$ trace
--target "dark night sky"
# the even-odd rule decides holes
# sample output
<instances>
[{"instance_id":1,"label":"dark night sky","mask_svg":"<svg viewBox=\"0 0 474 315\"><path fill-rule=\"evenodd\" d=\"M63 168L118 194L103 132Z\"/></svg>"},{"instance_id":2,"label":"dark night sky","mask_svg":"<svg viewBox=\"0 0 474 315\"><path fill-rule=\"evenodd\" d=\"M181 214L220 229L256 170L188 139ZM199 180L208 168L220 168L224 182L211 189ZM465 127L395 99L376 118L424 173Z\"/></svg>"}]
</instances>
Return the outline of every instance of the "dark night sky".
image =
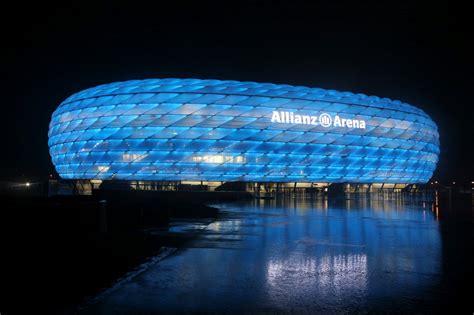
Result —
<instances>
[{"instance_id":1,"label":"dark night sky","mask_svg":"<svg viewBox=\"0 0 474 315\"><path fill-rule=\"evenodd\" d=\"M192 2L168 1L166 5L155 2L153 7L144 7L137 2L132 6L123 7L115 1L89 4L79 1L73 2L73 6L66 1L58 4L41 2L27 11L25 3L18 3L3 9L5 17L2 21L2 68L5 72L3 85L3 149L1 169L1 177L41 177L54 172L47 148L47 133L50 116L60 102L73 93L99 84L131 79L177 77L207 78L293 84L363 93L405 101L425 110L438 125L441 138L441 154L435 178L447 180L457 179L474 180L471 150L473 139L472 77L474 73L470 9L452 5L410 1L364 1L327 1L319 2L285 1L213 2Z\"/></svg>"}]
</instances>

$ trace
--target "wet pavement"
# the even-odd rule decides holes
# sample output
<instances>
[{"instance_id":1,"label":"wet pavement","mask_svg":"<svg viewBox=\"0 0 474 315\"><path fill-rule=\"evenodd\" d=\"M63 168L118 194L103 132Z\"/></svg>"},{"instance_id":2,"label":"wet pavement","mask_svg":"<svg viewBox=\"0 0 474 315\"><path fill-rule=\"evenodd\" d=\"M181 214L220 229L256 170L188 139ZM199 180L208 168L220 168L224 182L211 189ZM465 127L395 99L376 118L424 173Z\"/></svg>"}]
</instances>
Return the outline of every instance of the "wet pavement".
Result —
<instances>
[{"instance_id":1,"label":"wet pavement","mask_svg":"<svg viewBox=\"0 0 474 315\"><path fill-rule=\"evenodd\" d=\"M176 222L171 230L180 233L195 233L196 237L183 248L168 249L162 255L128 276L81 307L81 312L108 314L166 312L198 312L259 313L292 312L296 313L409 312L433 313L452 307L452 303L466 302L469 310L469 301L461 301L462 294L452 293L461 289L463 279L470 281L470 275L461 275L464 271L471 272L472 253L460 252L472 250L472 231L472 208L467 207L461 221L449 219L435 200L422 196L410 197L398 194L387 194L344 198L260 200L214 205L222 209L217 220L194 223ZM458 242L461 236L467 243L457 247L449 242ZM463 259L450 259L456 255Z\"/></svg>"}]
</instances>

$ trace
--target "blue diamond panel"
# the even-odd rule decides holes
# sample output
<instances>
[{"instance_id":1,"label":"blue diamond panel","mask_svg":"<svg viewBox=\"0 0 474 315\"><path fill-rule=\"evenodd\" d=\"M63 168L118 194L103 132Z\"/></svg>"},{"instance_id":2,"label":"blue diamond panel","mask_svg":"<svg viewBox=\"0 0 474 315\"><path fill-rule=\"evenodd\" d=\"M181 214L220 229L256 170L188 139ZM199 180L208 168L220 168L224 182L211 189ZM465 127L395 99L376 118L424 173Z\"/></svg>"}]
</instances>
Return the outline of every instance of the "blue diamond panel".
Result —
<instances>
[{"instance_id":1,"label":"blue diamond panel","mask_svg":"<svg viewBox=\"0 0 474 315\"><path fill-rule=\"evenodd\" d=\"M431 178L439 157L439 136L436 124L422 110L402 102L373 96L298 86L248 82L189 79L148 79L113 83L99 86L76 93L65 100L53 114L49 129L49 147L53 163L60 176L65 179L177 180L285 182L424 183Z\"/></svg>"}]
</instances>

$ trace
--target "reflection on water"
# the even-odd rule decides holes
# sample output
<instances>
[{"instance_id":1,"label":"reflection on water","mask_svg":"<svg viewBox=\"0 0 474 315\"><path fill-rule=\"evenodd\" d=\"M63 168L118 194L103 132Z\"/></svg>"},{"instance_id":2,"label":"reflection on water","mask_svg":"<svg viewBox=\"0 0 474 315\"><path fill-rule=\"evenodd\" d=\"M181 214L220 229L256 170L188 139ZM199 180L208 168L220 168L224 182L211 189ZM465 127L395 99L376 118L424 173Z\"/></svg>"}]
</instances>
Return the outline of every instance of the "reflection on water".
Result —
<instances>
[{"instance_id":1,"label":"reflection on water","mask_svg":"<svg viewBox=\"0 0 474 315\"><path fill-rule=\"evenodd\" d=\"M280 293L281 288L289 285L294 289L286 293L293 298L306 295L312 291L316 291L328 295L332 295L332 291L336 291L340 294L344 291L362 290L366 290L367 278L367 256L362 254L354 255L341 255L333 256L327 255L320 258L297 257L292 257L287 260L269 260L267 268L267 279L269 287L268 289L273 301L278 304L279 294L272 294L276 292Z\"/></svg>"},{"instance_id":2,"label":"reflection on water","mask_svg":"<svg viewBox=\"0 0 474 315\"><path fill-rule=\"evenodd\" d=\"M102 296L96 304L90 306L86 311L110 313L118 312L185 311L325 311L381 310L394 303L400 311L416 309L421 302L434 305L439 295L443 271L442 240L436 195L432 200L422 196L413 198L398 194L336 199L313 199L258 200L217 205L222 209L219 219L200 230L200 236L186 247ZM182 225L175 230L185 231Z\"/></svg>"}]
</instances>

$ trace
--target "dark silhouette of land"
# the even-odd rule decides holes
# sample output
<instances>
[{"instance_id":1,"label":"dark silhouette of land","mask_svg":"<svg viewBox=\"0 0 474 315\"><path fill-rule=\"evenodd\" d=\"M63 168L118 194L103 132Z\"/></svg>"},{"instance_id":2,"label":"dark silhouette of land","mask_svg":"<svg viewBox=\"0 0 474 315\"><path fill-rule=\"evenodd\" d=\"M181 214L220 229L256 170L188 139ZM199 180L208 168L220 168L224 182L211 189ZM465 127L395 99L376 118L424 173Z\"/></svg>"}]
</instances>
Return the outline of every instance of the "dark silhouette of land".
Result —
<instances>
[{"instance_id":1,"label":"dark silhouette of land","mask_svg":"<svg viewBox=\"0 0 474 315\"><path fill-rule=\"evenodd\" d=\"M100 289L109 286L117 279L150 257L159 253L163 247L178 247L192 237L192 234L175 233L169 232L169 218L188 218L192 220L216 217L218 209L207 206L203 203L210 200L209 195L199 198L199 194L174 194L139 191L105 191L93 196L73 196L35 197L22 194L0 195L2 210L0 216L2 247L2 255L1 280L3 292L0 303L2 313L21 313L28 309L46 313L67 311L71 306L81 303L85 297L96 294ZM227 200L236 198L228 194L222 194L214 200ZM148 228L162 233L146 233Z\"/></svg>"}]
</instances>

